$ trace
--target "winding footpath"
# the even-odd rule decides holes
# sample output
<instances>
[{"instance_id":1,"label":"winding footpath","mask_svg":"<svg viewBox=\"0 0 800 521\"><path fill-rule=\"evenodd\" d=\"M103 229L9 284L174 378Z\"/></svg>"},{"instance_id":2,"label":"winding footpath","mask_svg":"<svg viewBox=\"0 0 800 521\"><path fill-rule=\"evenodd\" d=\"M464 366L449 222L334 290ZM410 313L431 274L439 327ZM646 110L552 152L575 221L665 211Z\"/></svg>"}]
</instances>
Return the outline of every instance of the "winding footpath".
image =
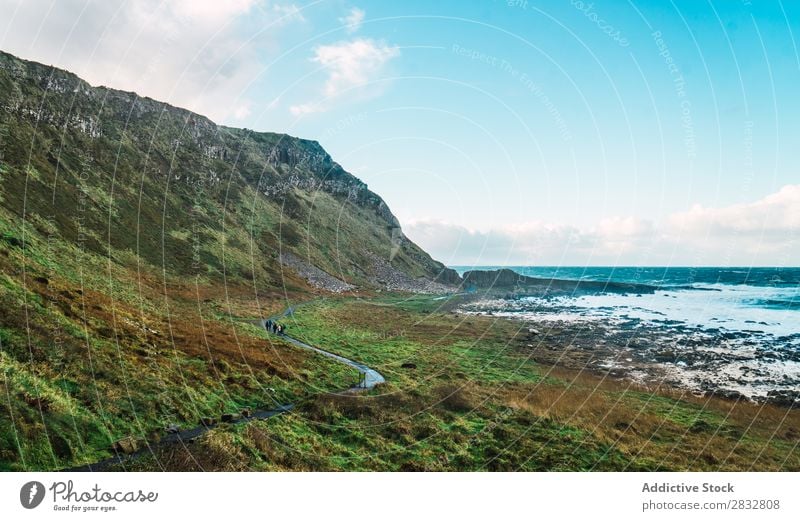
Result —
<instances>
[{"instance_id":1,"label":"winding footpath","mask_svg":"<svg viewBox=\"0 0 800 521\"><path fill-rule=\"evenodd\" d=\"M113 456L97 462L77 467L61 469L66 472L89 472L106 471L114 465L123 465L142 456L153 453L154 448L160 447L176 443L186 444L192 442L217 426L245 423L255 420L263 420L293 410L294 404L277 405L274 409L256 409L251 411L249 415L209 425L202 424L189 429L179 430L169 433L161 438L156 442L149 443L143 448L129 454L118 452ZM377 371L365 365L328 351L310 345L286 334L279 334L281 339L300 348L309 350L354 368L362 374L361 382L346 391L361 391L371 389L377 385L385 382L385 378ZM292 315L294 311L294 307L290 307L281 314L267 319L261 319L257 322L266 329L267 321L276 321Z\"/></svg>"},{"instance_id":2,"label":"winding footpath","mask_svg":"<svg viewBox=\"0 0 800 521\"><path fill-rule=\"evenodd\" d=\"M362 374L362 382L350 389L370 389L381 383L385 383L385 378L378 372L365 365L336 354L310 345L287 335L283 334L282 338L288 342L298 347L313 351L329 358L331 358L356 369ZM276 321L294 314L294 307L290 307L279 316L261 320L261 326L266 329L268 320Z\"/></svg>"}]
</instances>

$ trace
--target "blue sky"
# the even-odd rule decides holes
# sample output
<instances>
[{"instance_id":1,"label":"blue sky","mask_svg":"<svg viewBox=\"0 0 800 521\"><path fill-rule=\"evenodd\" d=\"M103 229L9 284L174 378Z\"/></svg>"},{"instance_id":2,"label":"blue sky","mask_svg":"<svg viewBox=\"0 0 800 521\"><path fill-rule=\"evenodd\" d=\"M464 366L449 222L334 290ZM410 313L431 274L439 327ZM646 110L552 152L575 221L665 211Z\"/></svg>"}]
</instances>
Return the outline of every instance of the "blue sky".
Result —
<instances>
[{"instance_id":1,"label":"blue sky","mask_svg":"<svg viewBox=\"0 0 800 521\"><path fill-rule=\"evenodd\" d=\"M0 24L0 47L21 56L69 68L91 81L137 92L196 110L223 124L281 132L319 140L337 160L387 200L410 237L447 264L730 264L793 265L799 257L800 193L798 170L800 60L795 37L800 35L800 6L795 2L505 0L425 2L338 1L301 2L176 0L172 1L0 0L1 11L14 14Z\"/></svg>"}]
</instances>

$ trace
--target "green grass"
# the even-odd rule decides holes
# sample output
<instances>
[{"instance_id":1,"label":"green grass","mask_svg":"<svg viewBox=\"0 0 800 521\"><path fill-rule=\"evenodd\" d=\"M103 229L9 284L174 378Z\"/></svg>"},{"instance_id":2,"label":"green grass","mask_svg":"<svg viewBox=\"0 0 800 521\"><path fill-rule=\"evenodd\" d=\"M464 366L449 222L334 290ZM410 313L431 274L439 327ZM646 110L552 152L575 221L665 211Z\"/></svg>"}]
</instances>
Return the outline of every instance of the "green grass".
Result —
<instances>
[{"instance_id":1,"label":"green grass","mask_svg":"<svg viewBox=\"0 0 800 521\"><path fill-rule=\"evenodd\" d=\"M339 397L322 396L291 415L237 428L239 442L252 456L241 463L244 468L268 470L732 470L750 468L779 470L798 469L798 456L792 442L798 419L793 412L778 426L773 418L784 418L785 410L663 393L645 392L626 383L535 364L513 340L517 324L475 317L469 320L435 311L440 302L427 297L405 298L387 295L375 300L331 299L300 306L291 324L292 333L307 341L368 364L385 374L389 383L363 395ZM402 369L405 362L414 362L416 369Z\"/></svg>"},{"instance_id":2,"label":"green grass","mask_svg":"<svg viewBox=\"0 0 800 521\"><path fill-rule=\"evenodd\" d=\"M283 381L284 398L297 402L296 410L268 420L223 427L188 447L168 446L125 467L130 470L374 470L514 470L740 470L751 467L764 470L798 469L796 448L797 416L780 409L713 400L705 401L678 393L647 392L622 382L534 363L514 339L517 324L477 317L465 318L429 309L438 303L430 298L406 299L388 296L368 300L347 298L318 300L299 306L293 318L287 321L293 336L377 368L388 382L366 393L330 394L352 384L358 377L345 366L321 357L310 357L306 366ZM253 393L213 391L219 380L209 379L174 395L187 398L197 411L186 416L184 423L210 412L253 405ZM43 387L53 395L51 413L64 415L45 422L72 447L66 422L79 409L59 397L58 393L74 393L79 387L72 379L52 379L52 385L30 379L11 383L16 389ZM103 454L107 424L92 422L86 448L73 461L88 460ZM44 467L53 459L51 443L26 446L26 458ZM178 364L182 372L196 374L208 369L200 359L189 359ZM239 333L270 341L258 327L239 322ZM106 412L122 419L132 411L119 407ZM9 441L28 438L6 431ZM147 389L148 379L140 379L136 385ZM241 387L249 376L239 373ZM254 375L269 380L267 373Z\"/></svg>"},{"instance_id":3,"label":"green grass","mask_svg":"<svg viewBox=\"0 0 800 521\"><path fill-rule=\"evenodd\" d=\"M224 355L214 353L214 339L204 341L195 324L183 322L168 324L157 318L160 306L152 301L135 291L113 291L114 300L97 301L90 294L75 291L92 287L89 276L80 287L75 287L62 263L61 270L46 272L50 281L46 286L29 277L27 286L7 275L0 276L0 301L5 325L0 329L0 387L5 394L0 411L6 419L0 427L0 468L11 470L42 470L87 463L108 455L112 442L126 436L149 440L159 436L167 424L194 426L200 418L238 411L245 407L261 408L295 401L319 392L347 388L359 379L355 370L268 338L262 328L245 322L228 320L224 314L204 313L204 330L230 345ZM173 316L184 317L196 312L197 303L172 300L169 305ZM145 334L138 328L144 312L147 322L160 330L159 335ZM129 278L121 276L115 287L125 288ZM39 266L39 260L28 258L28 262Z\"/></svg>"}]
</instances>

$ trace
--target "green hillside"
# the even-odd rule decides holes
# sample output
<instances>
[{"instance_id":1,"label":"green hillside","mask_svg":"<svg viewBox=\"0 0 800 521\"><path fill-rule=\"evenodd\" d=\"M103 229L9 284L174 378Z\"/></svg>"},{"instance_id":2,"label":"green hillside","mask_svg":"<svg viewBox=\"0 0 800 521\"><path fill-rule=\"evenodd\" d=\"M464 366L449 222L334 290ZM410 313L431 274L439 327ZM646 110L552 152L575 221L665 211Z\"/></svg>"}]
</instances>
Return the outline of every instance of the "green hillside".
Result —
<instances>
[{"instance_id":1,"label":"green hillside","mask_svg":"<svg viewBox=\"0 0 800 521\"><path fill-rule=\"evenodd\" d=\"M254 406L296 400L310 393L346 387L357 380L357 372L275 341L265 341L263 331L246 321L280 311L287 299L302 300L331 291L368 293L381 289L442 289L432 280L457 281L457 277L404 237L397 221L382 199L333 161L317 142L276 134L222 127L199 115L130 93L90 85L68 72L0 53L0 379L7 399L0 411L0 469L55 468L94 460L122 437L155 438L167 424L194 425L201 418Z\"/></svg>"}]
</instances>

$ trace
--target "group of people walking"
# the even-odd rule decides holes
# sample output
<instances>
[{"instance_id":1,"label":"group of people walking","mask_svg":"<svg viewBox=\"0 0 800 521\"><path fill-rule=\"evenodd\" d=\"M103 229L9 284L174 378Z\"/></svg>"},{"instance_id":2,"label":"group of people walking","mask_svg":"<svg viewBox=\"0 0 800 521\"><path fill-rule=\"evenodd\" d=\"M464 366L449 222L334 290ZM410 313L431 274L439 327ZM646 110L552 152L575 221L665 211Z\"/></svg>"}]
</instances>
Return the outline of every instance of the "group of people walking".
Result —
<instances>
[{"instance_id":1,"label":"group of people walking","mask_svg":"<svg viewBox=\"0 0 800 521\"><path fill-rule=\"evenodd\" d=\"M276 334L284 334L285 328L282 324L277 323L277 322L270 319L265 321L265 326L268 332Z\"/></svg>"}]
</instances>

